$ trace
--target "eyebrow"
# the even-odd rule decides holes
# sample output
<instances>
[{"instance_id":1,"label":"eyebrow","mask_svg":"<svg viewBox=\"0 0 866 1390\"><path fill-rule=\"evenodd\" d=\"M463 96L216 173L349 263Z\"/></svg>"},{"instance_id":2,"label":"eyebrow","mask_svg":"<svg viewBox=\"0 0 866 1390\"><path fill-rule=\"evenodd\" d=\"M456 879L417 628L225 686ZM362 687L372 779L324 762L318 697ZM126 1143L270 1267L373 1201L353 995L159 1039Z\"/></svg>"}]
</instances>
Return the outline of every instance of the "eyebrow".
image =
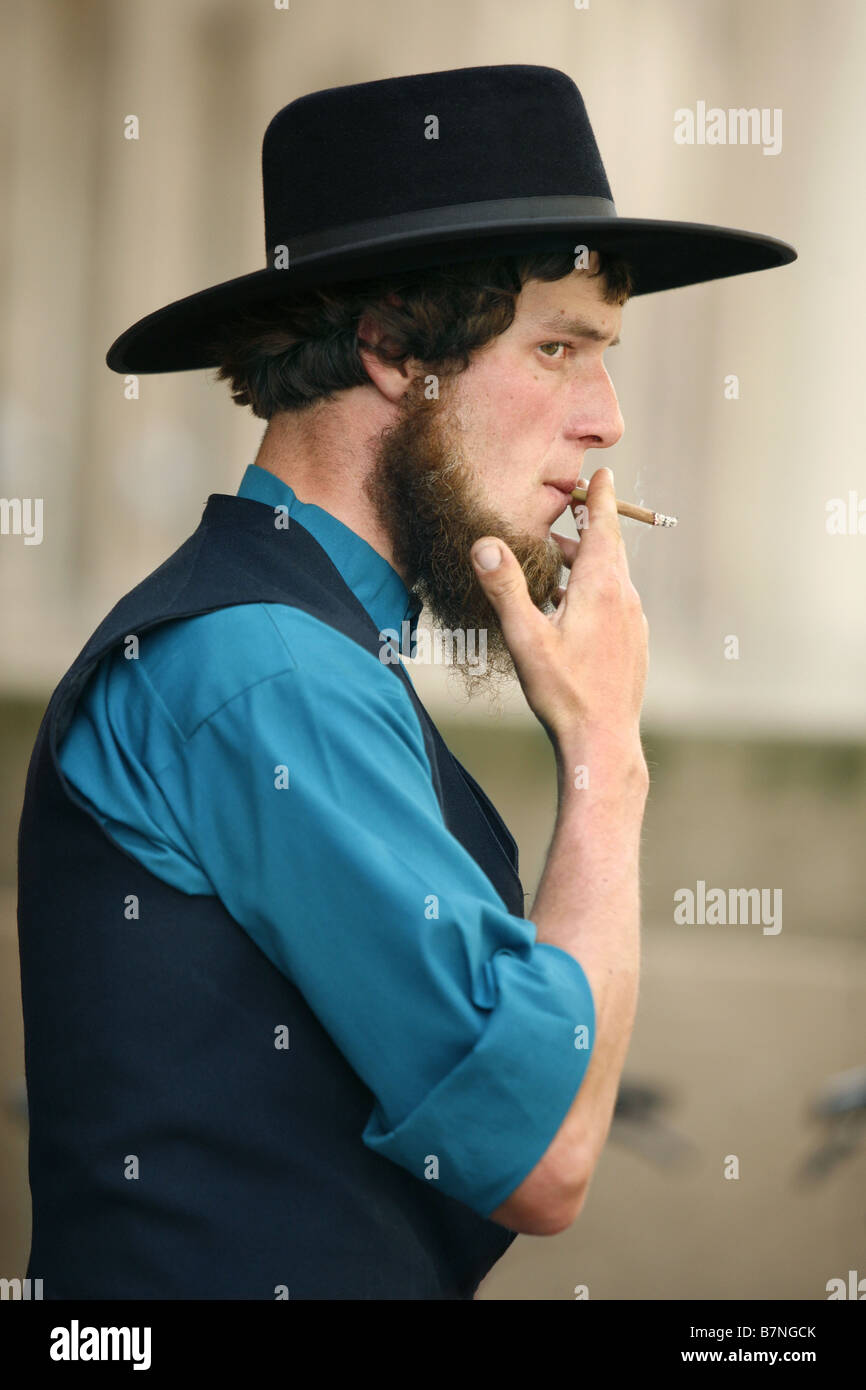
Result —
<instances>
[{"instance_id":1,"label":"eyebrow","mask_svg":"<svg viewBox=\"0 0 866 1390\"><path fill-rule=\"evenodd\" d=\"M560 317L558 318L547 318L535 321L535 330L541 332L549 332L554 334L565 333L569 335L597 342L605 343L612 348L622 342L619 336L609 342L607 336L594 326L590 321L577 317Z\"/></svg>"}]
</instances>

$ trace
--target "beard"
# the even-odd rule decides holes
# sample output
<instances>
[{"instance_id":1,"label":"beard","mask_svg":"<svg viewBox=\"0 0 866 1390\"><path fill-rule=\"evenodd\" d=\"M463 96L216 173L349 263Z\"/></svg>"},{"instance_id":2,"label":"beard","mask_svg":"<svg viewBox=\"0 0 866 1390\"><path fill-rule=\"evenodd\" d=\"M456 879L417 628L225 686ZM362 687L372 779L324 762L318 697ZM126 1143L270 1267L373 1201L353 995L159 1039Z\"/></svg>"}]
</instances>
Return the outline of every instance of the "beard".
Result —
<instances>
[{"instance_id":1,"label":"beard","mask_svg":"<svg viewBox=\"0 0 866 1390\"><path fill-rule=\"evenodd\" d=\"M418 379L401 400L398 420L381 432L364 488L379 521L391 541L395 561L408 585L429 611L435 625L463 638L457 641L458 651L485 652L484 667L474 660L453 662L451 671L459 673L467 697L483 691L494 697L499 685L514 680L516 672L499 620L477 578L470 555L471 545L483 536L498 536L508 545L523 570L531 600L541 611L550 611L559 585L563 559L557 543L517 529L485 501L460 446L461 428L445 399L424 399ZM440 389L448 390L449 379L441 378Z\"/></svg>"}]
</instances>

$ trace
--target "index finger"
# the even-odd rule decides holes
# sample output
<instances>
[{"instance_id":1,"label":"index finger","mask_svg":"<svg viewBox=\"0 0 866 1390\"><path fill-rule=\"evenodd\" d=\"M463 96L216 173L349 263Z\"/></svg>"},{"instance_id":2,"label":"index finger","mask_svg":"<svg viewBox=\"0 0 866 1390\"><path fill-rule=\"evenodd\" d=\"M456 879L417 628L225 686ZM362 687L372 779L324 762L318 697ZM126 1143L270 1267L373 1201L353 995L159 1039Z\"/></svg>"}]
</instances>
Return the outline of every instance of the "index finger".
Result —
<instances>
[{"instance_id":1,"label":"index finger","mask_svg":"<svg viewBox=\"0 0 866 1390\"><path fill-rule=\"evenodd\" d=\"M619 518L616 508L617 501L615 492L613 471L607 466L600 466L593 474L587 490L587 502L590 512L590 521L596 517L609 520L619 532Z\"/></svg>"},{"instance_id":2,"label":"index finger","mask_svg":"<svg viewBox=\"0 0 866 1390\"><path fill-rule=\"evenodd\" d=\"M597 552L599 544L603 548L612 546L617 553L624 549L612 471L609 467L603 466L597 469L591 478L586 494L587 521L581 537L581 550L585 551L588 544L590 554Z\"/></svg>"}]
</instances>

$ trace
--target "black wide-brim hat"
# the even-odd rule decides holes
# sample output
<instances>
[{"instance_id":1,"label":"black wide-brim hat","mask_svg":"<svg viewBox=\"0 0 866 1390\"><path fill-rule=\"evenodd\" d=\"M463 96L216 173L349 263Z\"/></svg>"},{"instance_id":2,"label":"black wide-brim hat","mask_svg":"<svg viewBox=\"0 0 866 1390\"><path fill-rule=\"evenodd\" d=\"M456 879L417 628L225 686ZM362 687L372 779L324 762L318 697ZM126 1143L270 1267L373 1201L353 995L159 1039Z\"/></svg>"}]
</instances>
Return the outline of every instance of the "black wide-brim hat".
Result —
<instances>
[{"instance_id":1,"label":"black wide-brim hat","mask_svg":"<svg viewBox=\"0 0 866 1390\"><path fill-rule=\"evenodd\" d=\"M125 373L153 373L205 368L220 364L210 344L221 328L240 311L256 309L295 290L380 276L455 261L540 250L575 252L576 245L619 253L631 263L635 296L779 266L797 259L794 247L767 235L698 223L619 217L582 97L573 81L558 69L533 65L498 65L466 68L379 80L316 91L292 101L273 117L263 137L262 166L266 253L265 267L180 299L138 321L115 340L105 359L112 370Z\"/></svg>"}]
</instances>

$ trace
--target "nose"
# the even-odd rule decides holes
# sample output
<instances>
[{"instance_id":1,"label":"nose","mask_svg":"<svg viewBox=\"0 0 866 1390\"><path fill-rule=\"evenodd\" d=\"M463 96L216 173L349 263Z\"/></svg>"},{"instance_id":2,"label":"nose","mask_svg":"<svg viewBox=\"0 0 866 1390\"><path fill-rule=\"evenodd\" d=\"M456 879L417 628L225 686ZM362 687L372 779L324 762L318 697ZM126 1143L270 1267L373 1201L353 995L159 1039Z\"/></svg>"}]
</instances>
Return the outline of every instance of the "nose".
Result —
<instances>
[{"instance_id":1,"label":"nose","mask_svg":"<svg viewBox=\"0 0 866 1390\"><path fill-rule=\"evenodd\" d=\"M610 448L622 438L625 427L615 389L603 362L599 359L586 374L582 373L576 383L564 433L566 438L577 440L586 448Z\"/></svg>"}]
</instances>

